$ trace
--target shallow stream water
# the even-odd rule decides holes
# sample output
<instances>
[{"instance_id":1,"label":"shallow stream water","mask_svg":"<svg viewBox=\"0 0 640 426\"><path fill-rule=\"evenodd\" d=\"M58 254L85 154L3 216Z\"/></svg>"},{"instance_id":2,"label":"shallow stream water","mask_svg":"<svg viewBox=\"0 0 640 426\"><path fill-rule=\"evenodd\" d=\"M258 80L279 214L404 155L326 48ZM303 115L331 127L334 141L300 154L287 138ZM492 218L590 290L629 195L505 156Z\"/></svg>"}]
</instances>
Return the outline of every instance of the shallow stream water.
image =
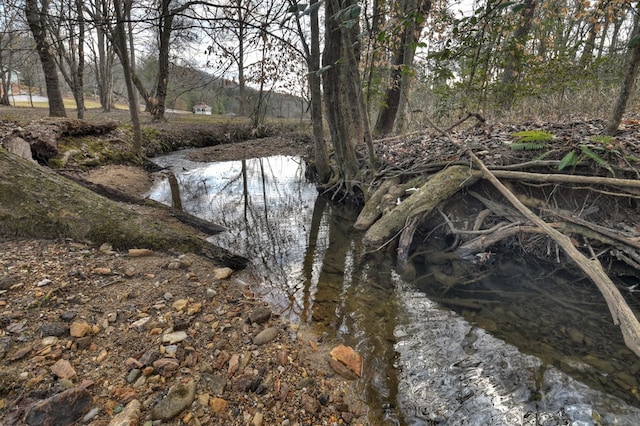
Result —
<instances>
[{"instance_id":1,"label":"shallow stream water","mask_svg":"<svg viewBox=\"0 0 640 426\"><path fill-rule=\"evenodd\" d=\"M349 344L365 357L365 372L358 384L370 408L371 424L425 425L553 425L640 424L639 394L640 360L625 347L596 288L590 283L547 265L519 257L502 256L485 265L467 267L481 270L468 283L462 274L455 286L445 287L433 277L442 265L431 264L427 255L418 265L418 278L408 283L395 273L391 259L364 253L360 235L352 230L355 212L327 202L305 178L305 165L300 159L283 156L207 164L187 161L184 151L154 159L159 164L175 172L184 210L226 227L229 231L212 237L210 241L252 259L252 271L263 281L261 286L253 290L287 320L309 324L329 341ZM169 204L173 203L168 179L155 184L150 198Z\"/></svg>"}]
</instances>

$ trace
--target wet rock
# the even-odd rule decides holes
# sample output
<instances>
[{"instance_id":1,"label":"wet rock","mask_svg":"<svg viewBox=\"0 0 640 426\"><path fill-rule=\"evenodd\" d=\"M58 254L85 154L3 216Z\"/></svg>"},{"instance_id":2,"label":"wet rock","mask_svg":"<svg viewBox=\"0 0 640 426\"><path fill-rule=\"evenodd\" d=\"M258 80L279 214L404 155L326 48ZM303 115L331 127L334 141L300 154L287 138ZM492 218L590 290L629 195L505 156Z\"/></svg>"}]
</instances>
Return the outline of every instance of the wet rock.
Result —
<instances>
[{"instance_id":1,"label":"wet rock","mask_svg":"<svg viewBox=\"0 0 640 426\"><path fill-rule=\"evenodd\" d=\"M357 377L361 377L362 373L362 357L357 353L351 347L340 345L332 349L330 353L331 359L335 360L342 364L355 374ZM333 363L332 366L333 369Z\"/></svg>"},{"instance_id":2,"label":"wet rock","mask_svg":"<svg viewBox=\"0 0 640 426\"><path fill-rule=\"evenodd\" d=\"M136 426L139 424L140 412L140 408L141 404L136 398L127 404L125 408L112 419L108 425L109 426Z\"/></svg>"},{"instance_id":3,"label":"wet rock","mask_svg":"<svg viewBox=\"0 0 640 426\"><path fill-rule=\"evenodd\" d=\"M55 322L51 322L53 323L48 323L44 324L40 327L38 331L41 336L54 336L59 337L66 336L69 332L69 327L67 324Z\"/></svg>"},{"instance_id":4,"label":"wet rock","mask_svg":"<svg viewBox=\"0 0 640 426\"><path fill-rule=\"evenodd\" d=\"M70 362L64 359L59 359L51 368L51 372L60 379L72 379L77 377L77 373L70 363Z\"/></svg>"},{"instance_id":5,"label":"wet rock","mask_svg":"<svg viewBox=\"0 0 640 426\"><path fill-rule=\"evenodd\" d=\"M215 268L213 271L213 275L215 279L219 280L223 280L228 278L232 275L233 271L231 268L225 267L223 268Z\"/></svg>"},{"instance_id":6,"label":"wet rock","mask_svg":"<svg viewBox=\"0 0 640 426\"><path fill-rule=\"evenodd\" d=\"M195 398L195 391L196 389L195 382L191 381L190 382L177 384L171 388L167 394L152 410L151 417L154 420L168 420L173 418L191 405Z\"/></svg>"},{"instance_id":7,"label":"wet rock","mask_svg":"<svg viewBox=\"0 0 640 426\"><path fill-rule=\"evenodd\" d=\"M332 370L344 378L349 380L353 380L357 378L357 376L350 369L340 362L333 358L329 358L329 364Z\"/></svg>"},{"instance_id":8,"label":"wet rock","mask_svg":"<svg viewBox=\"0 0 640 426\"><path fill-rule=\"evenodd\" d=\"M258 334L254 339L254 344L261 345L269 342L276 338L279 333L279 328L275 327L269 327Z\"/></svg>"},{"instance_id":9,"label":"wet rock","mask_svg":"<svg viewBox=\"0 0 640 426\"><path fill-rule=\"evenodd\" d=\"M248 319L249 323L255 323L259 324L263 323L267 321L271 318L272 312L270 308L262 307L255 310L250 313Z\"/></svg>"},{"instance_id":10,"label":"wet rock","mask_svg":"<svg viewBox=\"0 0 640 426\"><path fill-rule=\"evenodd\" d=\"M583 333L579 330L575 328L571 328L567 331L571 339L574 343L579 343L577 344L583 343L584 339L584 333Z\"/></svg>"},{"instance_id":11,"label":"wet rock","mask_svg":"<svg viewBox=\"0 0 640 426\"><path fill-rule=\"evenodd\" d=\"M28 425L49 425L64 426L72 424L84 416L89 409L92 401L92 395L84 388L73 388L36 403L30 408L26 416L25 420Z\"/></svg>"},{"instance_id":12,"label":"wet rock","mask_svg":"<svg viewBox=\"0 0 640 426\"><path fill-rule=\"evenodd\" d=\"M609 374L613 373L615 369L613 365L609 361L600 359L590 354L584 357L583 360L587 363Z\"/></svg>"}]
</instances>

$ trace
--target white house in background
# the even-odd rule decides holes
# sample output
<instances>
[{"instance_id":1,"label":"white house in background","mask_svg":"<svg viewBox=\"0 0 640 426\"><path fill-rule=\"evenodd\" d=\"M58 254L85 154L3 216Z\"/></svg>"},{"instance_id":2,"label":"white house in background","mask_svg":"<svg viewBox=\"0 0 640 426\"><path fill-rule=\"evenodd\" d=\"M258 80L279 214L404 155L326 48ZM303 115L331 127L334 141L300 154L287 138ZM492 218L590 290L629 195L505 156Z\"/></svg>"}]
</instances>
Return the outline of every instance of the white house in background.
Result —
<instances>
[{"instance_id":1,"label":"white house in background","mask_svg":"<svg viewBox=\"0 0 640 426\"><path fill-rule=\"evenodd\" d=\"M208 105L203 102L197 103L199 104L194 105L193 110L194 114L208 115L212 115L212 110L211 106Z\"/></svg>"}]
</instances>

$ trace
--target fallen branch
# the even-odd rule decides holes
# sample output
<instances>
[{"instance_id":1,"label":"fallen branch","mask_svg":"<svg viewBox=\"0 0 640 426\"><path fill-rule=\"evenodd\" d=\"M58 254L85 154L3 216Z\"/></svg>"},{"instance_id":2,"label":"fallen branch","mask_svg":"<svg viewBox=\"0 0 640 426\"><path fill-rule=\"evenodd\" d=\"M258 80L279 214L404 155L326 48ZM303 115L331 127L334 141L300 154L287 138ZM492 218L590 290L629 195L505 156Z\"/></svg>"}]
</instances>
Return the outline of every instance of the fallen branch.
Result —
<instances>
[{"instance_id":1,"label":"fallen branch","mask_svg":"<svg viewBox=\"0 0 640 426\"><path fill-rule=\"evenodd\" d=\"M608 186L612 186L636 188L640 189L640 180L636 180L593 176L570 175L562 174L547 174L501 170L495 170L491 171L483 164L484 170L476 163L481 170L474 173L482 174L486 170L492 173L496 178L500 178L531 181L535 182L550 183L579 183L598 184ZM482 161L478 159L476 161Z\"/></svg>"}]
</instances>

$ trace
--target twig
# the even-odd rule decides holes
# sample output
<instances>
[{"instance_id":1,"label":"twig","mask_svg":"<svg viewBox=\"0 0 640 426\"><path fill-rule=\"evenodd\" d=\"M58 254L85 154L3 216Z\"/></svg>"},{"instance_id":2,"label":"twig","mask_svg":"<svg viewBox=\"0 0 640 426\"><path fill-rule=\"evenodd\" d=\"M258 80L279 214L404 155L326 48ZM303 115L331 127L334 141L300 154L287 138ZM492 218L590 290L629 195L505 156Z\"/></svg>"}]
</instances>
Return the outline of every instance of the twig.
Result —
<instances>
[{"instance_id":1,"label":"twig","mask_svg":"<svg viewBox=\"0 0 640 426\"><path fill-rule=\"evenodd\" d=\"M470 118L474 117L478 120L480 124L482 124L486 123L486 119L479 114L480 113L475 113L467 112L467 115L453 124L444 131L449 132Z\"/></svg>"}]
</instances>

